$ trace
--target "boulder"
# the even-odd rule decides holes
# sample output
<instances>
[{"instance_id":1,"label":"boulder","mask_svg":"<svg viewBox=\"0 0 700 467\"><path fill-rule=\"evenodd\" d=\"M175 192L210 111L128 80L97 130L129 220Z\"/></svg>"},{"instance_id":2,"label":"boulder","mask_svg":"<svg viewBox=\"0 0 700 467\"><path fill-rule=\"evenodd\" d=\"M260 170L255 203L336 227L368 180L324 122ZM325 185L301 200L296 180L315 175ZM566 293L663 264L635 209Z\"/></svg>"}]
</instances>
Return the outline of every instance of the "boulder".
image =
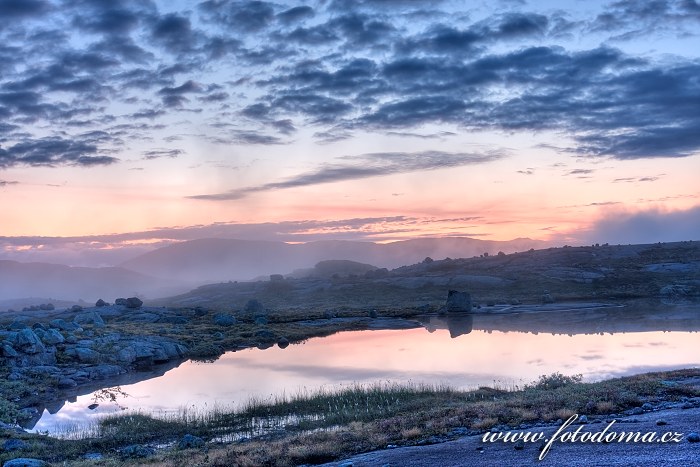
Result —
<instances>
[{"instance_id":1,"label":"boulder","mask_svg":"<svg viewBox=\"0 0 700 467\"><path fill-rule=\"evenodd\" d=\"M127 306L127 299L123 298L117 298L115 301L115 305L126 306Z\"/></svg>"},{"instance_id":2,"label":"boulder","mask_svg":"<svg viewBox=\"0 0 700 467\"><path fill-rule=\"evenodd\" d=\"M446 308L447 312L471 312L472 308L471 297L469 293L452 290L448 291L448 295L446 303Z\"/></svg>"},{"instance_id":3,"label":"boulder","mask_svg":"<svg viewBox=\"0 0 700 467\"><path fill-rule=\"evenodd\" d=\"M123 448L119 451L122 457L127 458L144 458L152 455L155 453L155 449L147 446L137 444L135 445L130 445Z\"/></svg>"},{"instance_id":4,"label":"boulder","mask_svg":"<svg viewBox=\"0 0 700 467\"><path fill-rule=\"evenodd\" d=\"M96 307L102 307L109 306L109 303L106 302L102 299L98 299L96 303L95 304Z\"/></svg>"},{"instance_id":5,"label":"boulder","mask_svg":"<svg viewBox=\"0 0 700 467\"><path fill-rule=\"evenodd\" d=\"M205 446L205 442L202 438L189 434L185 434L178 443L178 447L181 449L201 448Z\"/></svg>"},{"instance_id":6,"label":"boulder","mask_svg":"<svg viewBox=\"0 0 700 467\"><path fill-rule=\"evenodd\" d=\"M52 328L70 332L77 331L82 331L82 328L77 324L73 322L68 322L62 319L54 319L49 322L49 327Z\"/></svg>"},{"instance_id":7,"label":"boulder","mask_svg":"<svg viewBox=\"0 0 700 467\"><path fill-rule=\"evenodd\" d=\"M27 324L19 320L16 319L12 321L12 322L8 327L8 329L13 331L17 331L28 328Z\"/></svg>"},{"instance_id":8,"label":"boulder","mask_svg":"<svg viewBox=\"0 0 700 467\"><path fill-rule=\"evenodd\" d=\"M261 314L265 313L265 307L256 299L252 299L247 302L247 303L244 309L246 312L251 313L255 315L257 314Z\"/></svg>"},{"instance_id":9,"label":"boulder","mask_svg":"<svg viewBox=\"0 0 700 467\"><path fill-rule=\"evenodd\" d=\"M19 331L15 337L14 346L16 348L27 354L35 354L45 352L46 348L39 338L31 329L27 328Z\"/></svg>"},{"instance_id":10,"label":"boulder","mask_svg":"<svg viewBox=\"0 0 700 467\"><path fill-rule=\"evenodd\" d=\"M87 347L73 347L75 348L66 349L66 355L73 357L77 360L82 363L98 363L102 358L101 354Z\"/></svg>"},{"instance_id":11,"label":"boulder","mask_svg":"<svg viewBox=\"0 0 700 467\"><path fill-rule=\"evenodd\" d=\"M126 299L126 307L131 309L135 309L139 308L143 305L143 301L140 299L136 297L131 297Z\"/></svg>"},{"instance_id":12,"label":"boulder","mask_svg":"<svg viewBox=\"0 0 700 467\"><path fill-rule=\"evenodd\" d=\"M8 341L3 341L0 345L0 355L7 358L14 358L19 357L19 355Z\"/></svg>"},{"instance_id":13,"label":"boulder","mask_svg":"<svg viewBox=\"0 0 700 467\"><path fill-rule=\"evenodd\" d=\"M65 339L59 331L55 329L50 329L45 331L41 331L42 334L39 336L43 343L47 345L55 345L59 344L64 343ZM39 335L39 330L34 331Z\"/></svg>"},{"instance_id":14,"label":"boulder","mask_svg":"<svg viewBox=\"0 0 700 467\"><path fill-rule=\"evenodd\" d=\"M268 324L268 320L267 317L263 316L257 316L254 321L255 324L258 325L264 325Z\"/></svg>"},{"instance_id":15,"label":"boulder","mask_svg":"<svg viewBox=\"0 0 700 467\"><path fill-rule=\"evenodd\" d=\"M60 378L57 383L58 388L61 389L66 389L73 388L77 386L77 384L74 380L70 378L64 377L65 378Z\"/></svg>"},{"instance_id":16,"label":"boulder","mask_svg":"<svg viewBox=\"0 0 700 467\"><path fill-rule=\"evenodd\" d=\"M31 458L15 458L4 463L2 467L50 467L50 464L42 460Z\"/></svg>"},{"instance_id":17,"label":"boulder","mask_svg":"<svg viewBox=\"0 0 700 467\"><path fill-rule=\"evenodd\" d=\"M545 291L542 296L542 303L545 304L550 304L555 303L555 301L553 297L551 296L549 292Z\"/></svg>"},{"instance_id":18,"label":"boulder","mask_svg":"<svg viewBox=\"0 0 700 467\"><path fill-rule=\"evenodd\" d=\"M72 312L79 312L83 311L83 307L79 305L73 305L70 310Z\"/></svg>"},{"instance_id":19,"label":"boulder","mask_svg":"<svg viewBox=\"0 0 700 467\"><path fill-rule=\"evenodd\" d=\"M233 316L229 314L219 314L214 317L214 322L216 325L223 326L227 327L236 324L236 318Z\"/></svg>"},{"instance_id":20,"label":"boulder","mask_svg":"<svg viewBox=\"0 0 700 467\"><path fill-rule=\"evenodd\" d=\"M87 312L80 313L74 317L74 323L82 326L85 325L92 325L100 328L105 326L105 323L103 319L100 314L94 311L89 311Z\"/></svg>"}]
</instances>

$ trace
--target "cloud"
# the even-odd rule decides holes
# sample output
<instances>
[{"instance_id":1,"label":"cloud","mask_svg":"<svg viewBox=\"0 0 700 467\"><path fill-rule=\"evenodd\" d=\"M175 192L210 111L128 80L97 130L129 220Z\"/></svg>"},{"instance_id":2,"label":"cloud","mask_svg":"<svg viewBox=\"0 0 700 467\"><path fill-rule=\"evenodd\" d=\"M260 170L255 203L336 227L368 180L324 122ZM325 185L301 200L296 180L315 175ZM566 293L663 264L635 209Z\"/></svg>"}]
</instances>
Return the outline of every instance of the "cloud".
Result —
<instances>
[{"instance_id":1,"label":"cloud","mask_svg":"<svg viewBox=\"0 0 700 467\"><path fill-rule=\"evenodd\" d=\"M233 200L240 199L255 193L290 188L310 186L319 184L368 178L393 174L435 170L491 162L505 157L500 153L449 153L437 151L426 151L415 153L374 153L357 156L347 156L339 158L343 163L325 165L314 171L301 174L286 180L232 190L224 193L207 195L197 195L188 197L193 199L214 200Z\"/></svg>"},{"instance_id":2,"label":"cloud","mask_svg":"<svg viewBox=\"0 0 700 467\"><path fill-rule=\"evenodd\" d=\"M5 18L18 18L35 17L40 16L51 10L52 6L49 2L42 0L0 0L0 17Z\"/></svg>"},{"instance_id":3,"label":"cloud","mask_svg":"<svg viewBox=\"0 0 700 467\"><path fill-rule=\"evenodd\" d=\"M39 139L29 139L6 148L0 148L0 168L7 168L19 165L36 166L47 166L72 165L88 167L98 165L107 165L115 163L119 160L111 156L99 155L97 146L91 143L87 137L85 141L77 141L65 139L58 137L48 137Z\"/></svg>"},{"instance_id":4,"label":"cloud","mask_svg":"<svg viewBox=\"0 0 700 467\"><path fill-rule=\"evenodd\" d=\"M180 149L161 149L157 150L152 150L143 152L143 160L152 160L162 158L176 158L184 153L184 151Z\"/></svg>"},{"instance_id":5,"label":"cloud","mask_svg":"<svg viewBox=\"0 0 700 467\"><path fill-rule=\"evenodd\" d=\"M14 181L0 180L0 188L7 187L7 186L16 185L20 183L16 181Z\"/></svg>"},{"instance_id":6,"label":"cloud","mask_svg":"<svg viewBox=\"0 0 700 467\"><path fill-rule=\"evenodd\" d=\"M595 222L590 229L577 235L583 243L600 243L607 242L613 244L642 244L694 240L700 240L700 205L689 209L672 211L659 209L654 209L632 212L621 210L611 210Z\"/></svg>"}]
</instances>

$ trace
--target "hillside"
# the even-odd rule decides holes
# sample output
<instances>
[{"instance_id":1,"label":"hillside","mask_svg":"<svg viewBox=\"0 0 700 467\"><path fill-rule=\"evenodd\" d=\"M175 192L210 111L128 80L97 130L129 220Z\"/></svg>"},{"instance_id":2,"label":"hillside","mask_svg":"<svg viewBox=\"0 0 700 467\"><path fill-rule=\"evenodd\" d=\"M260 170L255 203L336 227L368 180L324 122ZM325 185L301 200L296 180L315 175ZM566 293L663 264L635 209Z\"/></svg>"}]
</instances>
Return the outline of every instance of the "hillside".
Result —
<instances>
[{"instance_id":1,"label":"hillside","mask_svg":"<svg viewBox=\"0 0 700 467\"><path fill-rule=\"evenodd\" d=\"M676 301L700 297L700 242L679 242L674 243L645 245L566 247L474 258L427 261L394 269L379 276L372 270L363 275L325 277L288 278L282 281L210 284L179 296L163 300L158 303L178 306L241 307L254 296L273 309L293 307L322 309L344 307L365 308L378 307L393 308L423 306L436 307L443 303L448 289L469 290L476 304L504 303L540 303L547 294L554 300L608 300L646 298Z\"/></svg>"},{"instance_id":2,"label":"hillside","mask_svg":"<svg viewBox=\"0 0 700 467\"><path fill-rule=\"evenodd\" d=\"M511 253L544 246L544 242L528 239L519 239L501 242L464 238L436 238L401 241L385 244L345 241L322 241L299 244L290 244L282 242L237 240L233 239L203 239L184 242L157 249L120 264L125 268L156 277L196 282L207 282L237 280L249 280L255 277L278 273L288 273L297 269L308 268L323 260L347 260L369 264L382 268L395 268L421 261L428 256L437 259L449 257L467 258L487 253L494 255L500 251Z\"/></svg>"}]
</instances>

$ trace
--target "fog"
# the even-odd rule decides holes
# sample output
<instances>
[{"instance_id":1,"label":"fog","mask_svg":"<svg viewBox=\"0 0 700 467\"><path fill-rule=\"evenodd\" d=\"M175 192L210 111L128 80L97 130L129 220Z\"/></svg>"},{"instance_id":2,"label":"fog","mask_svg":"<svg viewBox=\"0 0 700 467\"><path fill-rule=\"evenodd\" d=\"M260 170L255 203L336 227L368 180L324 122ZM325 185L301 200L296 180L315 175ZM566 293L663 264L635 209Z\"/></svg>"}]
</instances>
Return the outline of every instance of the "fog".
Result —
<instances>
[{"instance_id":1,"label":"fog","mask_svg":"<svg viewBox=\"0 0 700 467\"><path fill-rule=\"evenodd\" d=\"M299 269L307 269L324 260L350 260L379 267L394 268L419 262L428 257L435 259L471 257L485 253L496 254L500 251L507 253L545 247L544 242L522 239L506 242L485 241L467 238L442 238L413 240L384 244L350 241L326 241L292 244L276 241L252 241L228 239L204 239L182 242L155 249L120 262L124 258L137 252L131 247L123 255L116 253L102 257L114 261L109 267L72 267L65 264L50 264L46 262L30 262L37 258L37 250L13 250L10 260L0 258L0 300L34 297L93 302L100 298L110 301L117 297L138 296L145 298L157 298L183 293L205 283L252 280L259 278L268 278L270 274L289 274ZM51 259L74 258L79 254L74 245L63 250L56 244L49 248Z\"/></svg>"},{"instance_id":2,"label":"fog","mask_svg":"<svg viewBox=\"0 0 700 467\"><path fill-rule=\"evenodd\" d=\"M700 205L686 210L670 211L655 209L635 212L621 211L610 211L593 225L591 229L581 233L581 239L583 243L639 244L645 244L661 242L671 242L693 240L700 240Z\"/></svg>"}]
</instances>

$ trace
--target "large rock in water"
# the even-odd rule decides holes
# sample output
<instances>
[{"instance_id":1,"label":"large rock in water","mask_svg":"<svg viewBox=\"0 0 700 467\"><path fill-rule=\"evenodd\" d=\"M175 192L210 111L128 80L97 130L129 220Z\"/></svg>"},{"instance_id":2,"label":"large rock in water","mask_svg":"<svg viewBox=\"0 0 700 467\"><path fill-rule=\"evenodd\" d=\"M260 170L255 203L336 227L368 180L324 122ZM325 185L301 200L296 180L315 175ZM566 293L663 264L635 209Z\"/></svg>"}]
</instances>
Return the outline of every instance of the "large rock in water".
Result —
<instances>
[{"instance_id":1,"label":"large rock in water","mask_svg":"<svg viewBox=\"0 0 700 467\"><path fill-rule=\"evenodd\" d=\"M446 303L446 308L447 312L471 312L472 308L471 297L469 293L452 290L448 291L448 297Z\"/></svg>"}]
</instances>

